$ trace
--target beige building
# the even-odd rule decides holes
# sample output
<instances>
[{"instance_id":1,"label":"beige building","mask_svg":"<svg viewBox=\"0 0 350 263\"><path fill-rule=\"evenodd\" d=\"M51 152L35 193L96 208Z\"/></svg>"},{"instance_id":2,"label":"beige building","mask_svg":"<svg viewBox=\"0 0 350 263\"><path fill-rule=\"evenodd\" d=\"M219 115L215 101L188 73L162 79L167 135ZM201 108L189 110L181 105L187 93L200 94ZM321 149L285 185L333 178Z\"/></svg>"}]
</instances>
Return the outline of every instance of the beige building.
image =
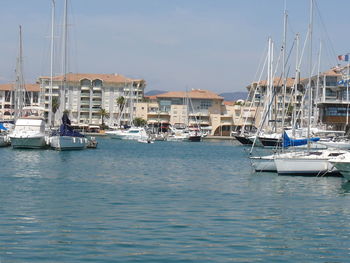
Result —
<instances>
[{"instance_id":1,"label":"beige building","mask_svg":"<svg viewBox=\"0 0 350 263\"><path fill-rule=\"evenodd\" d=\"M0 120L13 120L14 116L14 109L15 105L14 101L15 85L13 84L0 84ZM39 106L40 104L40 85L38 84L25 84L25 100L24 105L27 106Z\"/></svg>"},{"instance_id":2,"label":"beige building","mask_svg":"<svg viewBox=\"0 0 350 263\"><path fill-rule=\"evenodd\" d=\"M135 104L139 101L143 99L146 82L141 79L131 79L119 74L75 74L71 73L66 75L66 86L64 110L68 110L73 124L78 125L84 125L93 124L98 125L102 122L100 110L104 108L109 115L107 124L111 126L116 124L117 121L125 122L133 118L133 114L135 110ZM51 96L59 101L60 92L63 88L63 76L55 76L53 80L52 92L50 92L50 77L40 77L39 81L43 98L42 105L46 110L48 116L49 110L49 100ZM126 104L124 108L122 116L117 102L117 98L123 96L125 99ZM59 117L55 119L57 124L60 122Z\"/></svg>"},{"instance_id":3,"label":"beige building","mask_svg":"<svg viewBox=\"0 0 350 263\"><path fill-rule=\"evenodd\" d=\"M229 136L232 130L236 111L240 109L230 108L224 103L224 99L213 92L205 90L195 89L187 92L169 92L154 96L147 97L148 101L147 102L139 103L136 107L136 116L147 120L147 123L151 125L165 125L169 124L173 126L182 125L186 125L190 127L197 127L198 124L202 129L207 130L213 135L222 135Z\"/></svg>"}]
</instances>

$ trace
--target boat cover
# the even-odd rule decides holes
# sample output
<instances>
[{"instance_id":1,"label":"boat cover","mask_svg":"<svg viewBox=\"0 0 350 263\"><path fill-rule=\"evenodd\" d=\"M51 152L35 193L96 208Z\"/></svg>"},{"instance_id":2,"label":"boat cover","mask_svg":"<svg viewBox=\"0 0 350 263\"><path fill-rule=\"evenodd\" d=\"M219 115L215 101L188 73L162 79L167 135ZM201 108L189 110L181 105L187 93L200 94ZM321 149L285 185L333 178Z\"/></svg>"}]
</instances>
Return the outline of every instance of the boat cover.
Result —
<instances>
[{"instance_id":1,"label":"boat cover","mask_svg":"<svg viewBox=\"0 0 350 263\"><path fill-rule=\"evenodd\" d=\"M84 135L76 131L75 132L71 126L71 123L69 119L67 114L65 112L62 117L62 123L60 126L60 130L53 134L56 135L63 136L80 137L85 137Z\"/></svg>"},{"instance_id":2,"label":"boat cover","mask_svg":"<svg viewBox=\"0 0 350 263\"><path fill-rule=\"evenodd\" d=\"M283 147L296 146L306 145L308 142L309 139L312 142L316 142L320 140L320 138L319 137L315 137L308 139L292 139L288 136L286 132L284 132L283 135Z\"/></svg>"},{"instance_id":3,"label":"boat cover","mask_svg":"<svg viewBox=\"0 0 350 263\"><path fill-rule=\"evenodd\" d=\"M0 130L7 130L7 128L3 126L3 123L0 123Z\"/></svg>"}]
</instances>

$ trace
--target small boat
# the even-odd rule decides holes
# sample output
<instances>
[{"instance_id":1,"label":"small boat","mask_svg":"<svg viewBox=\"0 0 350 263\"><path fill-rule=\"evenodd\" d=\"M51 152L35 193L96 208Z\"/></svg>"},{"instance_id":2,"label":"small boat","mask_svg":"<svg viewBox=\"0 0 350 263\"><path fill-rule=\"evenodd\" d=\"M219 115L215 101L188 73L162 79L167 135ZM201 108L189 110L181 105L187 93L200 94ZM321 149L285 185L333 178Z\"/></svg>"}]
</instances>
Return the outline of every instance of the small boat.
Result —
<instances>
[{"instance_id":1,"label":"small boat","mask_svg":"<svg viewBox=\"0 0 350 263\"><path fill-rule=\"evenodd\" d=\"M154 141L150 139L138 139L137 141L141 143L151 144L155 142Z\"/></svg>"},{"instance_id":2,"label":"small boat","mask_svg":"<svg viewBox=\"0 0 350 263\"><path fill-rule=\"evenodd\" d=\"M51 148L55 149L56 150L79 150L84 149L87 147L88 143L88 139L83 135L78 132L74 131L71 126L71 123L68 117L67 113L64 113L62 119L62 123L59 130L54 132L50 138L49 140Z\"/></svg>"},{"instance_id":3,"label":"small boat","mask_svg":"<svg viewBox=\"0 0 350 263\"><path fill-rule=\"evenodd\" d=\"M92 149L98 148L97 147L98 143L95 137L90 137L88 140L87 146L85 147Z\"/></svg>"},{"instance_id":4,"label":"small boat","mask_svg":"<svg viewBox=\"0 0 350 263\"><path fill-rule=\"evenodd\" d=\"M0 147L6 147L10 145L10 141L9 137L7 133L8 129L1 123L0 124Z\"/></svg>"}]
</instances>

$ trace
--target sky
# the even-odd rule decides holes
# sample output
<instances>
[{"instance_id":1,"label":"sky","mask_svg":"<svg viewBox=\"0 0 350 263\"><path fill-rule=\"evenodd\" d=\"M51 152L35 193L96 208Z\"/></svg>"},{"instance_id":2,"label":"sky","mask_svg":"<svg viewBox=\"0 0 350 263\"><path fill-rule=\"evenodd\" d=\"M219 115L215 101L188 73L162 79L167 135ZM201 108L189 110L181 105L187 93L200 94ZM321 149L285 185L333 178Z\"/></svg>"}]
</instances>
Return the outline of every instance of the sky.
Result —
<instances>
[{"instance_id":1,"label":"sky","mask_svg":"<svg viewBox=\"0 0 350 263\"><path fill-rule=\"evenodd\" d=\"M188 89L207 89L218 93L223 92L245 91L247 86L258 79L261 69L261 62L266 55L267 40L270 36L275 44L275 56L277 60L283 37L283 12L285 4L288 15L287 40L287 54L293 45L296 32L301 34L301 47L305 41L309 20L309 0L126 0L69 0L69 28L69 72L78 73L118 73L128 77L145 79L147 83L146 91L151 90L182 91ZM15 77L16 59L18 52L18 27L22 24L23 34L23 62L25 83L34 83L38 77L50 74L50 56L51 0L0 0L0 31L1 35L0 48L0 83L14 82ZM350 10L350 0L317 0L315 8L313 39L313 64L318 60L319 46L322 41L320 70L326 70L337 64L336 56L350 52L347 15L338 10ZM60 53L62 21L63 0L56 0L55 44L56 48L54 74L62 74ZM295 51L294 47L290 56L289 77L293 74ZM306 52L303 65L307 65ZM301 75L308 74L306 69Z\"/></svg>"}]
</instances>

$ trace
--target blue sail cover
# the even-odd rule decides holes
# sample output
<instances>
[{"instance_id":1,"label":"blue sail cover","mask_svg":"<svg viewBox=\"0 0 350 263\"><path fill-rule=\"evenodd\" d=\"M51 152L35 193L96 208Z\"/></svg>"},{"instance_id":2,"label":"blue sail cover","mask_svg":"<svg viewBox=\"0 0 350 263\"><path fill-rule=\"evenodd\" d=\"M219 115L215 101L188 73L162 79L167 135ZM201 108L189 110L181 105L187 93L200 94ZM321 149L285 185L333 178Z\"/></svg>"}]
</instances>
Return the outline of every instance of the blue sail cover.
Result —
<instances>
[{"instance_id":1,"label":"blue sail cover","mask_svg":"<svg viewBox=\"0 0 350 263\"><path fill-rule=\"evenodd\" d=\"M0 122L0 130L6 130L8 129L4 127L2 122L1 124Z\"/></svg>"},{"instance_id":2,"label":"blue sail cover","mask_svg":"<svg viewBox=\"0 0 350 263\"><path fill-rule=\"evenodd\" d=\"M60 126L60 127L59 131L54 132L53 135L65 136L78 137L85 137L84 135L76 131L75 132L71 126L71 123L68 117L67 113L64 113L62 119L62 123Z\"/></svg>"},{"instance_id":3,"label":"blue sail cover","mask_svg":"<svg viewBox=\"0 0 350 263\"><path fill-rule=\"evenodd\" d=\"M283 134L283 147L296 146L306 145L308 142L309 139L311 142L315 142L320 140L320 138L319 137L315 137L308 139L293 139L289 138L289 137L285 131Z\"/></svg>"}]
</instances>

